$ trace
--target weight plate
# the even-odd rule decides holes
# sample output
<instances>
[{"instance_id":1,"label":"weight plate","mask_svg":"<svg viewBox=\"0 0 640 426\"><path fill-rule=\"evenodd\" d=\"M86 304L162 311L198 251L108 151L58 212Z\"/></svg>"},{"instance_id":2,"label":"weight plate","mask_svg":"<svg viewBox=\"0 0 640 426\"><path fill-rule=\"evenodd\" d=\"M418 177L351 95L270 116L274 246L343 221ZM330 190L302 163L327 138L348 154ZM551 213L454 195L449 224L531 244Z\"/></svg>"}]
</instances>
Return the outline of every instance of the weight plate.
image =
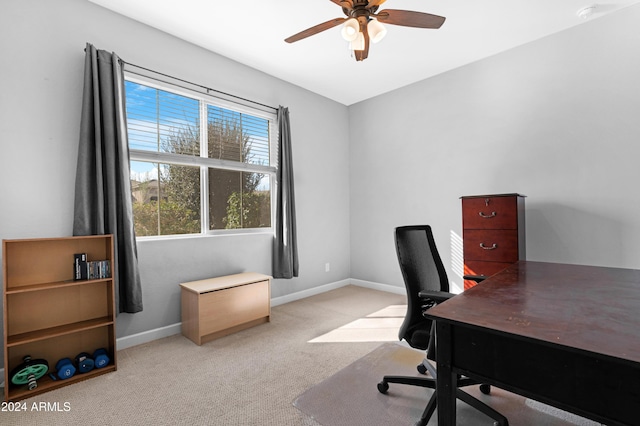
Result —
<instances>
[{"instance_id":1,"label":"weight plate","mask_svg":"<svg viewBox=\"0 0 640 426\"><path fill-rule=\"evenodd\" d=\"M23 385L29 383L29 375L33 375L36 380L40 378L47 373L48 369L48 364L46 360L40 359L35 360L29 360L25 362L13 370L11 378L12 383L19 385Z\"/></svg>"}]
</instances>

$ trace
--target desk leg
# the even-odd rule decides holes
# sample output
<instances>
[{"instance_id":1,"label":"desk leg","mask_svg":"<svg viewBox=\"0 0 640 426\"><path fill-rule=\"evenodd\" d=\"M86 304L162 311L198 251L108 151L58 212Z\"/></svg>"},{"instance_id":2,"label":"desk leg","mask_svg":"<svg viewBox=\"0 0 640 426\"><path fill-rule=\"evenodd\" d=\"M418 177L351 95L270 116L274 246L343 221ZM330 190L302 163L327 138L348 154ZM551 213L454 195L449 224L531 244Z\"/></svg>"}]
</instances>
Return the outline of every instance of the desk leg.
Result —
<instances>
[{"instance_id":1,"label":"desk leg","mask_svg":"<svg viewBox=\"0 0 640 426\"><path fill-rule=\"evenodd\" d=\"M437 380L436 389L437 393L438 421L438 426L454 426L456 422L456 375L452 370L452 352L451 325L440 321L436 321L436 349L437 371Z\"/></svg>"}]
</instances>

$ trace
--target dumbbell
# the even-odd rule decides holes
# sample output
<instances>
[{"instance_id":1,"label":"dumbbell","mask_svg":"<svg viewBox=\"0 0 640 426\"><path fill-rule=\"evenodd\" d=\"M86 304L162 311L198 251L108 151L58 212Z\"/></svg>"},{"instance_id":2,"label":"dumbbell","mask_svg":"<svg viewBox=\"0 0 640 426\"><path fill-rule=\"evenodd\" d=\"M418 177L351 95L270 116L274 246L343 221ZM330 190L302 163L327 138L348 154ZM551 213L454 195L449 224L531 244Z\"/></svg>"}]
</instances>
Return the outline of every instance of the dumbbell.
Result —
<instances>
[{"instance_id":1,"label":"dumbbell","mask_svg":"<svg viewBox=\"0 0 640 426\"><path fill-rule=\"evenodd\" d=\"M77 369L79 373L86 373L90 371L94 368L95 364L93 358L91 358L90 354L86 352L82 352L75 357L75 362Z\"/></svg>"},{"instance_id":2,"label":"dumbbell","mask_svg":"<svg viewBox=\"0 0 640 426\"><path fill-rule=\"evenodd\" d=\"M93 355L94 365L95 368L102 368L108 365L110 361L110 359L105 348L100 348L95 351Z\"/></svg>"},{"instance_id":3,"label":"dumbbell","mask_svg":"<svg viewBox=\"0 0 640 426\"><path fill-rule=\"evenodd\" d=\"M62 380L67 379L71 377L75 374L76 370L70 358L64 358L59 360L56 364L56 376Z\"/></svg>"}]
</instances>

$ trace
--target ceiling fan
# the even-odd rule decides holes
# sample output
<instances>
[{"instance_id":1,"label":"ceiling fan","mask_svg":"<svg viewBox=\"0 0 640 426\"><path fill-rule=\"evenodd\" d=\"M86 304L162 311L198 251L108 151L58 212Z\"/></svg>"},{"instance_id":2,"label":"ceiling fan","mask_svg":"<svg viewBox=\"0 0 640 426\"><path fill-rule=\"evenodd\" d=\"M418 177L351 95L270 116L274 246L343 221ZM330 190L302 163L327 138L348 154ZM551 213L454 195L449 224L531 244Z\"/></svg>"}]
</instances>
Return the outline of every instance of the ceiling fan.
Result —
<instances>
[{"instance_id":1,"label":"ceiling fan","mask_svg":"<svg viewBox=\"0 0 640 426\"><path fill-rule=\"evenodd\" d=\"M361 61L367 58L370 42L376 43L384 37L386 30L381 23L420 28L438 29L445 22L445 17L419 12L403 10L386 9L376 13L379 6L387 0L329 0L341 7L347 18L336 18L309 28L285 39L286 43L292 43L329 29L343 23L342 36L348 41L357 61Z\"/></svg>"}]
</instances>

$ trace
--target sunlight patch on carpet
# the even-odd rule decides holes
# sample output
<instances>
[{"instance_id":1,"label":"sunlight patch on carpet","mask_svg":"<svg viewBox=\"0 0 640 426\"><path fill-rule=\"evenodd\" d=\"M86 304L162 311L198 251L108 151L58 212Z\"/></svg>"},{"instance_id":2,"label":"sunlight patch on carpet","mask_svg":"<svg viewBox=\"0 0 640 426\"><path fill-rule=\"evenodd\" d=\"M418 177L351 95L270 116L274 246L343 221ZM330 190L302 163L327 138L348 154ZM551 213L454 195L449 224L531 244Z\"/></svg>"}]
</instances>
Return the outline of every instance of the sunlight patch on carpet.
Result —
<instances>
[{"instance_id":1,"label":"sunlight patch on carpet","mask_svg":"<svg viewBox=\"0 0 640 426\"><path fill-rule=\"evenodd\" d=\"M349 342L393 342L398 341L398 331L404 319L406 311L406 305L391 305L387 307L351 322L313 339L308 343L319 343L338 342L342 343Z\"/></svg>"}]
</instances>

